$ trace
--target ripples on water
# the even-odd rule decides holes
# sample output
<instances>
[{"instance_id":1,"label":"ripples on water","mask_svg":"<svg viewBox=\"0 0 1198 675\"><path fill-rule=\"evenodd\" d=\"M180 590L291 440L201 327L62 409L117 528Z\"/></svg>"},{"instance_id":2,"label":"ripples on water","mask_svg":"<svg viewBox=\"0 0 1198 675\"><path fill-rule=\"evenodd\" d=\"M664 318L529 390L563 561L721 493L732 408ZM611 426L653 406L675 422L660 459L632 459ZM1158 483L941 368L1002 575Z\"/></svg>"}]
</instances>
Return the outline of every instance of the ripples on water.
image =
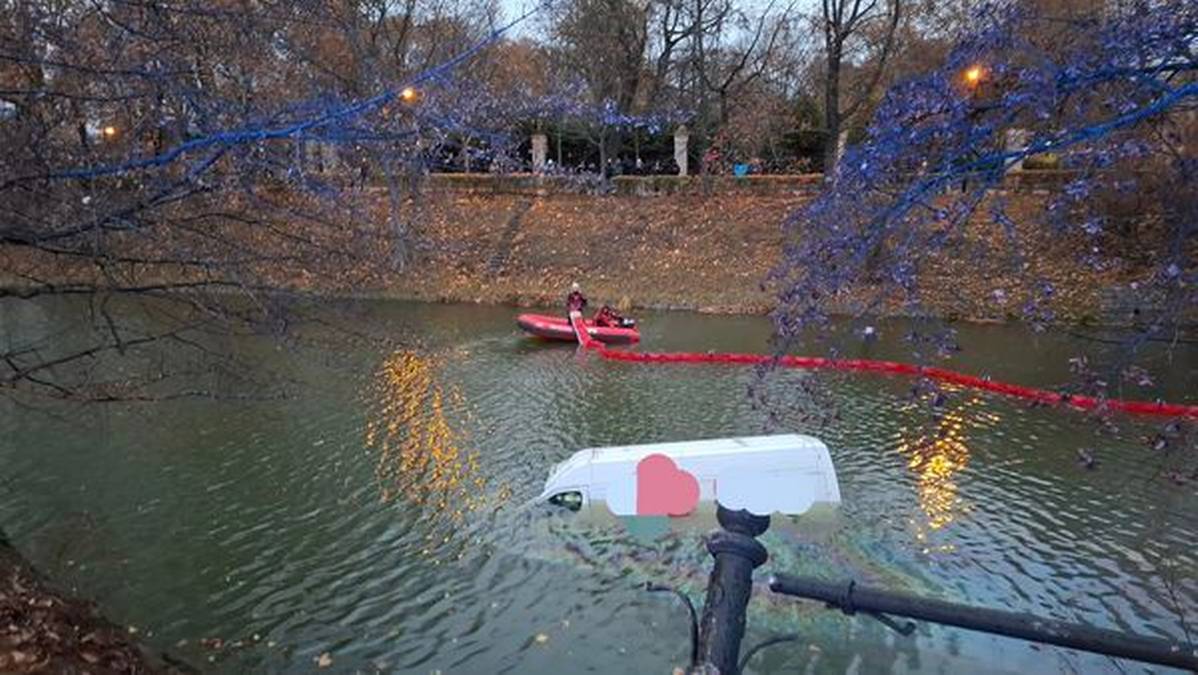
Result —
<instances>
[{"instance_id":1,"label":"ripples on water","mask_svg":"<svg viewBox=\"0 0 1198 675\"><path fill-rule=\"evenodd\" d=\"M454 673L666 672L687 658L685 611L671 598L636 589L645 580L674 584L700 600L709 562L698 538L684 533L646 544L620 528L584 529L546 507L519 506L539 492L550 466L581 447L759 433L768 420L746 395L753 373L741 367L612 363L520 337L504 310L387 305L370 320L418 333L426 349L392 353L269 355L307 383L300 396L284 402L175 402L141 408L93 407L74 412L71 425L6 406L0 455L0 520L14 541L47 572L99 600L109 614L140 629L153 643L205 667L229 672L306 670L327 650L338 672L356 669ZM780 400L805 382L835 400L837 417L816 430L797 412L782 416L783 429L819 434L831 448L845 502L836 528L770 532L764 539L773 556L758 576L774 571L845 578L946 599L1040 613L1159 636L1182 637L1178 609L1198 624L1198 499L1193 482L1176 486L1163 468L1188 449L1153 452L1143 440L1161 425L1120 417L1116 432L1106 432L1077 412L1030 408L1006 399L953 390L937 415L900 379L791 372L774 373L765 392ZM1108 660L924 625L913 638L899 638L874 621L845 618L811 604L773 598L762 588L754 597L746 646L774 632L799 632L801 643L768 649L753 660L751 672L1006 672L1113 671ZM760 351L767 328L763 321L663 315L646 320L646 348ZM964 368L1039 384L1052 382L1060 350L1019 348L1020 360L976 355ZM1182 360L1172 394L1186 393L1194 365ZM1076 462L1079 447L1093 452L1101 465L1091 472ZM975 339L1010 342L997 327ZM214 636L225 641L220 651L198 646Z\"/></svg>"}]
</instances>

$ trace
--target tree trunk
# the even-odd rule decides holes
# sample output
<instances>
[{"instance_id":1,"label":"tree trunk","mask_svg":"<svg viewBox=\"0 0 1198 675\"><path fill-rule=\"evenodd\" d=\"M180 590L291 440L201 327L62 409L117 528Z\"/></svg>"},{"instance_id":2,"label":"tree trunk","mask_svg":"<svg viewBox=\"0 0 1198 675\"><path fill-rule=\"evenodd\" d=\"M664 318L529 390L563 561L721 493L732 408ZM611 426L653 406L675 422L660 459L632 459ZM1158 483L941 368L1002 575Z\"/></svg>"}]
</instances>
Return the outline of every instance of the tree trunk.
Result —
<instances>
[{"instance_id":1,"label":"tree trunk","mask_svg":"<svg viewBox=\"0 0 1198 675\"><path fill-rule=\"evenodd\" d=\"M827 73L825 83L825 127L827 134L825 143L823 172L826 180L830 180L834 174L839 158L839 138L841 122L840 109L840 89L841 45L834 41L829 41L827 48Z\"/></svg>"}]
</instances>

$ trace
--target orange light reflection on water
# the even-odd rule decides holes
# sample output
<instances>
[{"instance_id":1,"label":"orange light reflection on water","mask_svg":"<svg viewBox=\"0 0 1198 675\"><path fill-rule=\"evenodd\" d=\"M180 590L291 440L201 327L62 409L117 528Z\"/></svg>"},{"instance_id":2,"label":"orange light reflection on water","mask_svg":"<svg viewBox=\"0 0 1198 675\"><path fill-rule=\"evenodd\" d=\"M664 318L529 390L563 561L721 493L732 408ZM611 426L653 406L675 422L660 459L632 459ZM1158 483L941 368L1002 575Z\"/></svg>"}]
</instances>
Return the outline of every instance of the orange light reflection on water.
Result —
<instances>
[{"instance_id":1,"label":"orange light reflection on water","mask_svg":"<svg viewBox=\"0 0 1198 675\"><path fill-rule=\"evenodd\" d=\"M427 507L456 521L485 506L495 504L479 465L477 451L466 449L464 433L454 428L446 414L446 403L463 409L464 401L456 390L446 392L436 379L438 365L432 358L409 351L400 351L389 356L379 368L369 390L368 403L372 410L367 423L365 445L379 454L375 472L383 502L401 497L407 502ZM505 488L493 496L502 500L510 496Z\"/></svg>"},{"instance_id":2,"label":"orange light reflection on water","mask_svg":"<svg viewBox=\"0 0 1198 675\"><path fill-rule=\"evenodd\" d=\"M961 497L958 482L958 474L966 468L970 459L970 450L966 442L971 424L970 409L980 403L980 399L973 398L956 408L945 411L936 422L933 433L924 433L900 444L897 450L907 457L907 467L916 477L917 499L925 517L924 522L915 522L916 537L923 547L923 552L952 552L956 547L951 544L934 544L930 539L932 533L944 529L969 510L968 502ZM997 421L997 417L990 414L991 422Z\"/></svg>"}]
</instances>

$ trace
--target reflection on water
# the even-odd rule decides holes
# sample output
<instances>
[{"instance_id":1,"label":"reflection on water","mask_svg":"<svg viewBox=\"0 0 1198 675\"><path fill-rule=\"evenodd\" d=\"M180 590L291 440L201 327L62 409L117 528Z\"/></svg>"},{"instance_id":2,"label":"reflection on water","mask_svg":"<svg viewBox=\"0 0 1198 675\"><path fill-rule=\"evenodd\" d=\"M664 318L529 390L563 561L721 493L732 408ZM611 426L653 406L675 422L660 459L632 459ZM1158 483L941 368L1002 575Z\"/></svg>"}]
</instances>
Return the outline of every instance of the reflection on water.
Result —
<instances>
[{"instance_id":1,"label":"reflection on water","mask_svg":"<svg viewBox=\"0 0 1198 675\"><path fill-rule=\"evenodd\" d=\"M907 467L917 479L916 488L918 501L925 518L922 522L912 520L916 530L916 537L924 553L955 551L955 545L950 543L935 544L929 540L930 534L944 528L968 511L968 505L960 495L957 476L970 462L970 450L966 442L970 425L975 424L979 413L974 410L983 402L978 396L971 396L960 403L937 413L930 429L917 436L904 427L901 436L910 438L899 443L897 451L907 459ZM998 414L991 412L982 412L991 424L998 421Z\"/></svg>"},{"instance_id":2,"label":"reflection on water","mask_svg":"<svg viewBox=\"0 0 1198 675\"><path fill-rule=\"evenodd\" d=\"M487 505L487 481L480 470L477 451L466 451L466 437L448 421L445 409L447 403L464 410L464 401L459 391L452 389L447 395L436 379L437 366L431 358L409 351L400 351L390 355L378 369L369 389L368 403L371 411L366 428L365 446L379 453L375 472L383 502L399 496L411 504L429 507L456 520ZM502 488L497 495L497 499L507 499L509 491Z\"/></svg>"}]
</instances>

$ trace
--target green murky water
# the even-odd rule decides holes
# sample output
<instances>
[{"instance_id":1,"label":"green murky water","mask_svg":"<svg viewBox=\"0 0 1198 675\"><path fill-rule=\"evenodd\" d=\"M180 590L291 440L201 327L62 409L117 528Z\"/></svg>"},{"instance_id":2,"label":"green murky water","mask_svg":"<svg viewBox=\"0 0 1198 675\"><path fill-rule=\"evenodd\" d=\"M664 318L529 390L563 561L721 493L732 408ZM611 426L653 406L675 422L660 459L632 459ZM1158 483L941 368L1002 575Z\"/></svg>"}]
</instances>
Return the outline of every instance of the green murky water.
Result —
<instances>
[{"instance_id":1,"label":"green murky water","mask_svg":"<svg viewBox=\"0 0 1198 675\"><path fill-rule=\"evenodd\" d=\"M346 323L392 333L417 347L400 355L372 346L273 345L257 338L229 343L297 381L287 400L181 400L149 405L66 406L41 403L33 410L0 399L0 523L18 547L50 576L97 600L112 618L135 627L152 644L211 671L311 671L326 651L336 672L491 673L668 672L688 655L686 612L671 598L638 589L645 580L676 585L700 597L709 562L696 537L640 544L621 531L580 530L565 514L520 505L538 492L551 466L581 447L785 431L812 433L830 445L845 502L832 532L767 534L772 560L760 569L845 578L940 598L1027 611L1176 639L1198 623L1198 481L1175 484L1176 468L1195 465L1194 448L1150 449L1163 422L1120 417L1106 430L1078 412L1038 408L996 396L952 391L939 418L910 396L911 381L868 375L774 374L765 384L774 420L746 394L756 375L744 367L614 363L521 336L508 309L378 302L352 304ZM745 646L778 632L798 632L801 642L770 648L753 659L748 672L1142 672L1142 666L924 624L908 639L867 618L849 617L757 590ZM961 351L949 366L1021 383L1054 386L1068 380L1068 357L1087 350L1102 364L1105 344L994 326L960 328ZM765 319L653 313L643 317L643 350L763 351L770 332ZM1162 377L1153 389L1124 391L1130 397L1198 401L1198 349L1182 345L1147 358ZM0 306L0 337L12 344L69 333L73 313L61 307ZM852 356L909 359L902 323L882 323L879 341L850 349ZM791 405L810 384L833 415L818 419ZM1082 447L1100 460L1094 471L1078 465ZM432 459L411 464L414 448ZM431 477L436 465L456 468Z\"/></svg>"}]
</instances>

